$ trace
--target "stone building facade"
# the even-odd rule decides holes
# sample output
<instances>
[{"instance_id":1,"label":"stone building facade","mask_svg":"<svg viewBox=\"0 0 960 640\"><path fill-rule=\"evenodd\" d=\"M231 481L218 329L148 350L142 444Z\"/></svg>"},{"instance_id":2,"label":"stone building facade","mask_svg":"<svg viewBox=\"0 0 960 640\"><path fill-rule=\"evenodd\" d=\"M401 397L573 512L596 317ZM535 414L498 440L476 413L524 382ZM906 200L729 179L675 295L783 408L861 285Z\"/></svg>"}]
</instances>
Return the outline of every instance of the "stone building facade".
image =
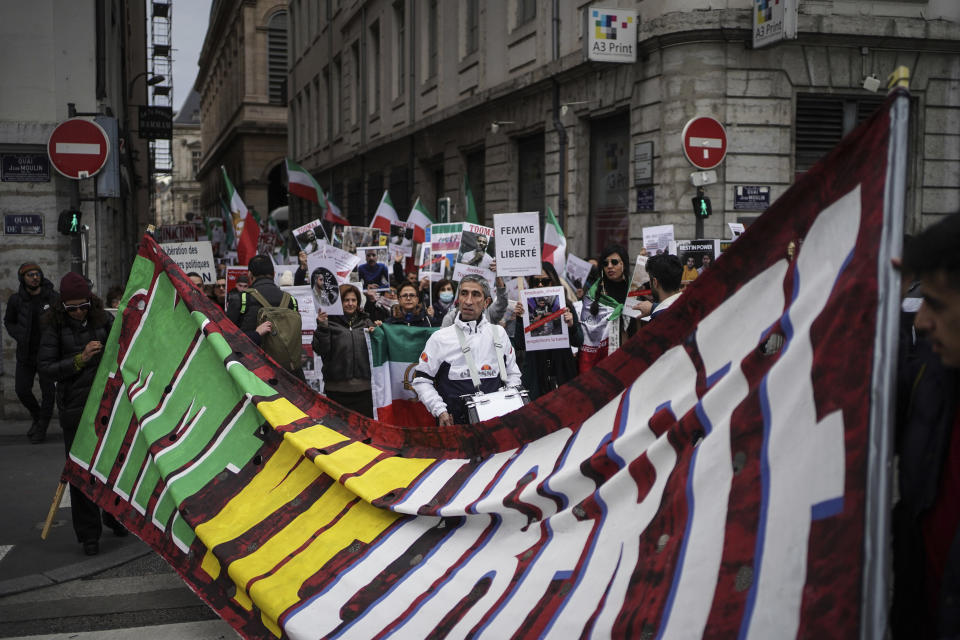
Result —
<instances>
[{"instance_id":1,"label":"stone building facade","mask_svg":"<svg viewBox=\"0 0 960 640\"><path fill-rule=\"evenodd\" d=\"M385 188L403 217L419 195L435 215L437 197L451 197L455 219L464 219L464 175L487 225L495 212L554 210L560 214L571 252L587 258L609 241L627 242L632 254L640 249L643 227L673 223L679 238L694 238L692 167L682 153L681 130L693 116L710 115L725 125L729 141L726 161L717 169L718 183L706 187L714 214L704 222L703 237L727 237L726 222L749 221L761 212L735 210L738 186L768 187L772 203L795 179L881 101L884 94L864 90L864 79L874 74L882 80L899 64L911 68L913 99L907 229L914 230L960 207L960 4L947 0L901 1L808 0L799 4L798 39L752 49L752 1L708 2L704 0L617 1L598 5L638 11L638 59L632 64L587 62L582 47L587 3L574 0L547 3L530 0L448 1L383 0L326 2L290 0L290 152L297 162L310 170L354 224L368 222ZM295 198L291 202L292 225L316 216L317 212ZM652 176L637 170L636 154L652 150Z\"/></svg>"},{"instance_id":2,"label":"stone building facade","mask_svg":"<svg viewBox=\"0 0 960 640\"><path fill-rule=\"evenodd\" d=\"M154 192L154 204L158 225L177 224L201 218L201 186L197 178L202 157L200 107L200 97L198 91L192 90L179 111L174 117L171 148L173 167L171 175L158 179Z\"/></svg>"},{"instance_id":3,"label":"stone building facade","mask_svg":"<svg viewBox=\"0 0 960 640\"><path fill-rule=\"evenodd\" d=\"M145 3L69 2L58 0L40 0L28 3L4 3L0 27L0 149L4 168L0 188L0 216L21 216L24 224L3 225L0 255L0 304L5 312L7 300L18 288L17 268L25 260L40 263L46 277L56 284L68 270L82 271L93 283L94 291L103 296L111 286L125 284L140 239L150 221L148 143L138 136L138 106L147 104L146 11ZM115 117L117 132L110 153L117 163L116 180L105 181L105 169L93 179L73 180L60 175L47 161L47 142L55 126L70 116L68 103L73 103L77 114L99 114L104 123ZM15 343L5 330L0 330L2 377L0 381L0 419L27 416L14 393ZM57 229L59 212L77 206L89 231L78 237L62 236ZM27 165L17 164L27 158Z\"/></svg>"},{"instance_id":4,"label":"stone building facade","mask_svg":"<svg viewBox=\"0 0 960 640\"><path fill-rule=\"evenodd\" d=\"M286 72L287 68L287 2L283 0L213 0L210 19L199 61L199 71L194 87L200 95L201 145L203 152L197 176L201 186L200 206L203 217L220 216L220 201L226 195L220 166L225 168L232 182L247 205L265 213L286 203L286 192L282 181L283 163L287 148Z\"/></svg>"}]
</instances>

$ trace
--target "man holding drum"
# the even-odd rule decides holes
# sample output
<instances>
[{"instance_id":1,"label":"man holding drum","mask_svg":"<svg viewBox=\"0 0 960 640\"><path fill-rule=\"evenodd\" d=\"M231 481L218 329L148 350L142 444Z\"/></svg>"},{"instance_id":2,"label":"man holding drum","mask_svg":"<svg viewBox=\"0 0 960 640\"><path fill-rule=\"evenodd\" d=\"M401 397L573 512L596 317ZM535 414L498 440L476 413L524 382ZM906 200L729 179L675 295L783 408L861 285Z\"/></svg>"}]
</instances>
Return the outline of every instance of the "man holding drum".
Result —
<instances>
[{"instance_id":1,"label":"man holding drum","mask_svg":"<svg viewBox=\"0 0 960 640\"><path fill-rule=\"evenodd\" d=\"M490 394L504 387L520 387L521 374L516 362L516 354L505 331L501 326L492 324L485 318L484 311L492 301L489 282L483 277L470 274L461 279L458 295L459 311L452 325L436 331L426 343L415 371L414 386L420 400L441 426L469 422L463 395Z\"/></svg>"}]
</instances>

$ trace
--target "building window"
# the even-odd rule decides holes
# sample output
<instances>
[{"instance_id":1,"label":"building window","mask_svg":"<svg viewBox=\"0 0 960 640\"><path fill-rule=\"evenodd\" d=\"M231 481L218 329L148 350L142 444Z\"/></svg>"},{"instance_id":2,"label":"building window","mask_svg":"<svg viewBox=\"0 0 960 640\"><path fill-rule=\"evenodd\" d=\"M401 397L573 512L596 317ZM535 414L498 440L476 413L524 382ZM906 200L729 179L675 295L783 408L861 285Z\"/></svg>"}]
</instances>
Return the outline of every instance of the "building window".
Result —
<instances>
[{"instance_id":1,"label":"building window","mask_svg":"<svg viewBox=\"0 0 960 640\"><path fill-rule=\"evenodd\" d=\"M331 93L332 89L330 79L330 71L329 67L324 67L322 74L322 95L326 97L326 113L321 121L322 127L321 142L325 144L328 140L330 135L331 125L330 119L332 114L331 105Z\"/></svg>"},{"instance_id":2,"label":"building window","mask_svg":"<svg viewBox=\"0 0 960 640\"><path fill-rule=\"evenodd\" d=\"M330 101L330 111L332 115L333 123L333 128L332 133L335 139L341 134L342 128L342 60L339 55L334 58L331 82Z\"/></svg>"},{"instance_id":3,"label":"building window","mask_svg":"<svg viewBox=\"0 0 960 640\"><path fill-rule=\"evenodd\" d=\"M404 96L405 80L405 53L406 49L405 44L405 0L399 0L393 4L394 28L393 51L393 92L392 97L396 99Z\"/></svg>"},{"instance_id":4,"label":"building window","mask_svg":"<svg viewBox=\"0 0 960 640\"><path fill-rule=\"evenodd\" d=\"M321 97L319 76L315 76L313 82L313 92L315 97L314 102L314 112L313 117L315 121L314 128L314 135L311 141L313 147L318 146L323 136L321 132L325 127L325 123L323 117L323 101Z\"/></svg>"},{"instance_id":5,"label":"building window","mask_svg":"<svg viewBox=\"0 0 960 640\"><path fill-rule=\"evenodd\" d=\"M308 153L313 147L312 143L313 139L313 132L315 124L312 114L313 110L313 95L309 84L304 87L303 100L303 119L304 128L303 149Z\"/></svg>"},{"instance_id":6,"label":"building window","mask_svg":"<svg viewBox=\"0 0 960 640\"><path fill-rule=\"evenodd\" d=\"M351 46L351 56L352 70L351 81L350 120L351 124L355 126L359 124L360 118L361 80L361 55L359 41L355 41Z\"/></svg>"},{"instance_id":7,"label":"building window","mask_svg":"<svg viewBox=\"0 0 960 640\"><path fill-rule=\"evenodd\" d=\"M367 200L365 210L371 212L375 212L384 192L384 175L379 172L375 172L368 175L367 182ZM395 209L398 203L393 202Z\"/></svg>"},{"instance_id":8,"label":"building window","mask_svg":"<svg viewBox=\"0 0 960 640\"><path fill-rule=\"evenodd\" d=\"M429 0L427 5L426 26L426 35L427 45L426 60L426 78L431 79L436 77L438 72L438 5L437 0Z\"/></svg>"},{"instance_id":9,"label":"building window","mask_svg":"<svg viewBox=\"0 0 960 640\"><path fill-rule=\"evenodd\" d=\"M463 7L465 15L462 21L464 27L463 42L464 44L463 57L469 56L477 51L479 47L479 0L465 0Z\"/></svg>"},{"instance_id":10,"label":"building window","mask_svg":"<svg viewBox=\"0 0 960 640\"><path fill-rule=\"evenodd\" d=\"M470 153L466 157L466 172L471 194L473 198L477 211L478 220L481 225L485 224L485 152L482 150ZM535 209L520 209L524 211L529 211Z\"/></svg>"},{"instance_id":11,"label":"building window","mask_svg":"<svg viewBox=\"0 0 960 640\"><path fill-rule=\"evenodd\" d=\"M202 156L202 152L198 150L192 150L191 153L192 168L193 174L193 179L196 180L198 175Z\"/></svg>"},{"instance_id":12,"label":"building window","mask_svg":"<svg viewBox=\"0 0 960 640\"><path fill-rule=\"evenodd\" d=\"M271 104L281 104L286 105L287 101L286 91L288 62L287 41L287 14L284 10L274 14L269 20L267 30L268 68L268 99Z\"/></svg>"},{"instance_id":13,"label":"building window","mask_svg":"<svg viewBox=\"0 0 960 640\"><path fill-rule=\"evenodd\" d=\"M515 0L516 13L515 14L515 28L522 26L535 19L537 11L536 0Z\"/></svg>"},{"instance_id":14,"label":"building window","mask_svg":"<svg viewBox=\"0 0 960 640\"><path fill-rule=\"evenodd\" d=\"M381 94L381 63L380 26L380 22L374 22L369 29L368 64L369 92L369 113L372 115L379 113Z\"/></svg>"},{"instance_id":15,"label":"building window","mask_svg":"<svg viewBox=\"0 0 960 640\"><path fill-rule=\"evenodd\" d=\"M878 96L849 96L822 94L798 94L796 107L795 152L795 169L796 175L805 172L839 143L842 138L870 116L883 103L883 98Z\"/></svg>"},{"instance_id":16,"label":"building window","mask_svg":"<svg viewBox=\"0 0 960 640\"><path fill-rule=\"evenodd\" d=\"M518 211L540 211L541 229L544 215L545 201L545 180L544 176L545 156L544 134L540 133L517 140L518 176ZM471 183L471 190L477 189Z\"/></svg>"}]
</instances>

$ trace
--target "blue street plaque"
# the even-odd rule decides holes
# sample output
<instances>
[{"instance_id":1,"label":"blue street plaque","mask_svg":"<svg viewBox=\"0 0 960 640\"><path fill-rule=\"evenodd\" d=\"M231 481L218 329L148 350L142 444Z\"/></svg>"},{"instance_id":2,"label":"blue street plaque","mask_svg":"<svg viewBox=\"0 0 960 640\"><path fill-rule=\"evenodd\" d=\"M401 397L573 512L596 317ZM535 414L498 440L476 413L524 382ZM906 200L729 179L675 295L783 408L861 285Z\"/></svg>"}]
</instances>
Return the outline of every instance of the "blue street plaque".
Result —
<instances>
[{"instance_id":1,"label":"blue street plaque","mask_svg":"<svg viewBox=\"0 0 960 640\"><path fill-rule=\"evenodd\" d=\"M737 185L734 189L734 210L757 211L763 211L769 207L770 203L770 186L748 185Z\"/></svg>"},{"instance_id":2,"label":"blue street plaque","mask_svg":"<svg viewBox=\"0 0 960 640\"><path fill-rule=\"evenodd\" d=\"M4 214L4 235L43 235L43 216L40 214Z\"/></svg>"},{"instance_id":3,"label":"blue street plaque","mask_svg":"<svg viewBox=\"0 0 960 640\"><path fill-rule=\"evenodd\" d=\"M3 154L0 172L2 182L50 182L50 168L47 156L43 154Z\"/></svg>"},{"instance_id":4,"label":"blue street plaque","mask_svg":"<svg viewBox=\"0 0 960 640\"><path fill-rule=\"evenodd\" d=\"M655 210L655 206L654 187L645 187L637 188L637 212L651 212Z\"/></svg>"}]
</instances>

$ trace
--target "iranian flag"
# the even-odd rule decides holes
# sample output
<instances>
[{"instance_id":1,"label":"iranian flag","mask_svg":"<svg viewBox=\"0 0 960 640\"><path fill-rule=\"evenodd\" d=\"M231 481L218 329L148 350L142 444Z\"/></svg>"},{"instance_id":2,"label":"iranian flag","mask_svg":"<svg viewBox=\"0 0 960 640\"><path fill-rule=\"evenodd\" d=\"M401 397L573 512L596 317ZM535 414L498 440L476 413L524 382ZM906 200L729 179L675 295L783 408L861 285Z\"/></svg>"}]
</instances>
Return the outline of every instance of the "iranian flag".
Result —
<instances>
[{"instance_id":1,"label":"iranian flag","mask_svg":"<svg viewBox=\"0 0 960 640\"><path fill-rule=\"evenodd\" d=\"M350 226L350 222L342 216L342 211L333 201L328 198L326 201L327 205L323 218L326 221L344 226Z\"/></svg>"},{"instance_id":2,"label":"iranian flag","mask_svg":"<svg viewBox=\"0 0 960 640\"><path fill-rule=\"evenodd\" d=\"M238 236L237 246L238 262L240 266L247 265L250 259L256 254L260 233L259 223L254 212L249 211L228 176L225 167L221 167L227 191L228 206L234 221L241 221L236 225Z\"/></svg>"},{"instance_id":3,"label":"iranian flag","mask_svg":"<svg viewBox=\"0 0 960 640\"><path fill-rule=\"evenodd\" d=\"M236 221L226 203L221 197L220 201L225 237L225 249L228 251L236 249Z\"/></svg>"},{"instance_id":4,"label":"iranian flag","mask_svg":"<svg viewBox=\"0 0 960 640\"><path fill-rule=\"evenodd\" d=\"M437 328L414 327L384 324L369 336L371 367L371 384L375 418L383 423L406 426L434 425L434 419L419 400L410 387L413 375L413 369L423 351L423 346Z\"/></svg>"},{"instance_id":5,"label":"iranian flag","mask_svg":"<svg viewBox=\"0 0 960 640\"><path fill-rule=\"evenodd\" d=\"M598 290L599 281L594 283L584 297L580 318L584 339L578 355L578 366L581 373L590 371L602 360L619 348L620 333L619 328L623 307L621 303ZM593 300L597 301L597 314L592 313Z\"/></svg>"},{"instance_id":6,"label":"iranian flag","mask_svg":"<svg viewBox=\"0 0 960 640\"><path fill-rule=\"evenodd\" d=\"M465 221L471 223L480 225L478 213L474 198L472 193L467 176L465 174L464 179L464 185L466 209L466 214Z\"/></svg>"},{"instance_id":7,"label":"iranian flag","mask_svg":"<svg viewBox=\"0 0 960 640\"><path fill-rule=\"evenodd\" d=\"M393 205L388 192L385 190L372 221L369 226L379 229L384 233L390 234L390 224L399 224L399 218Z\"/></svg>"},{"instance_id":8,"label":"iranian flag","mask_svg":"<svg viewBox=\"0 0 960 640\"><path fill-rule=\"evenodd\" d=\"M320 186L309 172L301 166L286 158L286 167L288 175L288 193L318 204L322 210L326 211L327 207L326 196Z\"/></svg>"},{"instance_id":9,"label":"iranian flag","mask_svg":"<svg viewBox=\"0 0 960 640\"><path fill-rule=\"evenodd\" d=\"M544 261L553 264L559 274L564 274L566 265L566 238L552 210L548 205L546 222L544 232L543 251Z\"/></svg>"},{"instance_id":10,"label":"iranian flag","mask_svg":"<svg viewBox=\"0 0 960 640\"><path fill-rule=\"evenodd\" d=\"M419 197L418 197L406 221L408 225L413 225L414 229L414 242L421 243L425 241L426 229L434 223L429 213Z\"/></svg>"}]
</instances>

